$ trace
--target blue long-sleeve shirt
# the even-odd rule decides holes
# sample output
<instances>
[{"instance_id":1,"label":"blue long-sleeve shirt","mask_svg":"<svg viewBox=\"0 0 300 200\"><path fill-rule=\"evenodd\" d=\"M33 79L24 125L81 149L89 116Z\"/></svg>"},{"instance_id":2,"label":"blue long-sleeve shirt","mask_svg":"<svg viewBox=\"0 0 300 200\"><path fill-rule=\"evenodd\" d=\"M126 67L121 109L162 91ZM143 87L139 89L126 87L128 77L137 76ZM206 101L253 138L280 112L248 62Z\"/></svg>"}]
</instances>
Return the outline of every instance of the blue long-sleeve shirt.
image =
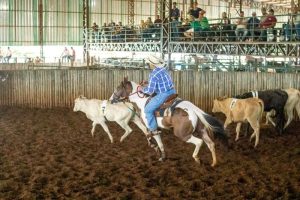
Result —
<instances>
[{"instance_id":1,"label":"blue long-sleeve shirt","mask_svg":"<svg viewBox=\"0 0 300 200\"><path fill-rule=\"evenodd\" d=\"M150 73L149 77L149 81L148 86L143 89L143 92L150 95L154 93L158 93L157 94L165 92L170 90L174 88L174 85L170 75L169 74L165 68L156 68Z\"/></svg>"}]
</instances>

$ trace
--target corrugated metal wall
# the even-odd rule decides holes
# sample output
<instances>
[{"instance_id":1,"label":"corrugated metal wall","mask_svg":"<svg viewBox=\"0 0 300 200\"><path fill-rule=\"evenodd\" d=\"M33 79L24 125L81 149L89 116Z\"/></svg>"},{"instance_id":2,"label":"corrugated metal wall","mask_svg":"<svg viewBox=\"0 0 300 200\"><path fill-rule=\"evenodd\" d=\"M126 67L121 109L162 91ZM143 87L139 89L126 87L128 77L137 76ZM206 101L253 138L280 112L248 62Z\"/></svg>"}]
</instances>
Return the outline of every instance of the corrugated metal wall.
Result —
<instances>
[{"instance_id":1,"label":"corrugated metal wall","mask_svg":"<svg viewBox=\"0 0 300 200\"><path fill-rule=\"evenodd\" d=\"M74 99L80 95L84 95L89 98L108 99L111 95L116 87L125 76L128 76L129 80L139 82L148 78L149 70L126 70L104 69L102 70L31 70L9 71L1 71L0 76L5 78L8 73L8 78L4 81L0 82L0 105L11 106L37 107L40 108L65 107L73 107ZM219 96L227 95L230 96L253 90L259 90L279 88L300 88L300 74L294 74L259 73L251 72L235 72L233 73L219 72L173 71L172 74L177 92L181 98L191 101L201 108L206 111L211 111L213 99Z\"/></svg>"}]
</instances>

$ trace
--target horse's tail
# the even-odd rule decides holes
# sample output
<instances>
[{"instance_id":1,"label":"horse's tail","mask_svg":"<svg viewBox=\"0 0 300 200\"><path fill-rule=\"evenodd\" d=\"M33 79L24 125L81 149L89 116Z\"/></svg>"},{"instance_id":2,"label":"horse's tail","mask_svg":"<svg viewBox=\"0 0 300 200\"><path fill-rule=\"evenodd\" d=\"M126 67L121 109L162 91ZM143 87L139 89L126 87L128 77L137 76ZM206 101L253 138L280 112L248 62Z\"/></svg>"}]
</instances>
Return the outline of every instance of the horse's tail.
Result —
<instances>
[{"instance_id":1,"label":"horse's tail","mask_svg":"<svg viewBox=\"0 0 300 200\"><path fill-rule=\"evenodd\" d=\"M193 106L194 111L196 115L197 115L200 120L209 131L215 133L215 135L224 141L226 141L226 143L227 145L228 137L225 132L224 127L216 118L206 113L199 108L192 104Z\"/></svg>"},{"instance_id":2,"label":"horse's tail","mask_svg":"<svg viewBox=\"0 0 300 200\"><path fill-rule=\"evenodd\" d=\"M206 120L212 127L212 131L215 135L217 137L226 145L228 146L228 136L225 131L223 124L218 120L214 117L208 114L205 114L204 116Z\"/></svg>"}]
</instances>

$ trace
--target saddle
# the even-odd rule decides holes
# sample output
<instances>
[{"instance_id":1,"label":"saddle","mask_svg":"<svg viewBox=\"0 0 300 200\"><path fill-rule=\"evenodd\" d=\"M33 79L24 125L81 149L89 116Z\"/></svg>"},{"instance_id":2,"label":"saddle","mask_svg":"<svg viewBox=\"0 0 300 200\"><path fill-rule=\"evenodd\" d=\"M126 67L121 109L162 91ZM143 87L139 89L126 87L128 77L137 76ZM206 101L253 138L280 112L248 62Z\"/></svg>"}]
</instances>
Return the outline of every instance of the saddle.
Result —
<instances>
[{"instance_id":1,"label":"saddle","mask_svg":"<svg viewBox=\"0 0 300 200\"><path fill-rule=\"evenodd\" d=\"M182 101L180 98L176 98L178 97L178 94L173 94L171 95L165 100L163 104L161 104L159 108L155 111L155 116L158 117L163 117L164 115L164 113L167 108L171 108L171 113L174 110L176 105ZM153 96L151 97L147 100L146 105L147 105L149 101L150 101L152 97L155 97Z\"/></svg>"}]
</instances>

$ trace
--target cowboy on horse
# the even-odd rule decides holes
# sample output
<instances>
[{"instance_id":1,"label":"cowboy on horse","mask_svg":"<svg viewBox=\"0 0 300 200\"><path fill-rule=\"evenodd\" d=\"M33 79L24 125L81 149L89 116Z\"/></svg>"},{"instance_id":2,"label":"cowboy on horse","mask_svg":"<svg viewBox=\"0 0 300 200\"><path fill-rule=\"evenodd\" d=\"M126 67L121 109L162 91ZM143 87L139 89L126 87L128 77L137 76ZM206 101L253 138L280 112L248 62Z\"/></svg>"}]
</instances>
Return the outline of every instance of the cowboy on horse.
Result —
<instances>
[{"instance_id":1,"label":"cowboy on horse","mask_svg":"<svg viewBox=\"0 0 300 200\"><path fill-rule=\"evenodd\" d=\"M151 99L146 105L144 110L149 131L149 137L159 134L159 131L157 130L158 126L155 115L155 111L164 103L169 96L176 93L172 79L165 66L164 60L154 55L150 55L145 61L150 65L150 69L153 69L149 75L149 79L147 86L138 90L143 93L149 95L157 94L151 98Z\"/></svg>"}]
</instances>

